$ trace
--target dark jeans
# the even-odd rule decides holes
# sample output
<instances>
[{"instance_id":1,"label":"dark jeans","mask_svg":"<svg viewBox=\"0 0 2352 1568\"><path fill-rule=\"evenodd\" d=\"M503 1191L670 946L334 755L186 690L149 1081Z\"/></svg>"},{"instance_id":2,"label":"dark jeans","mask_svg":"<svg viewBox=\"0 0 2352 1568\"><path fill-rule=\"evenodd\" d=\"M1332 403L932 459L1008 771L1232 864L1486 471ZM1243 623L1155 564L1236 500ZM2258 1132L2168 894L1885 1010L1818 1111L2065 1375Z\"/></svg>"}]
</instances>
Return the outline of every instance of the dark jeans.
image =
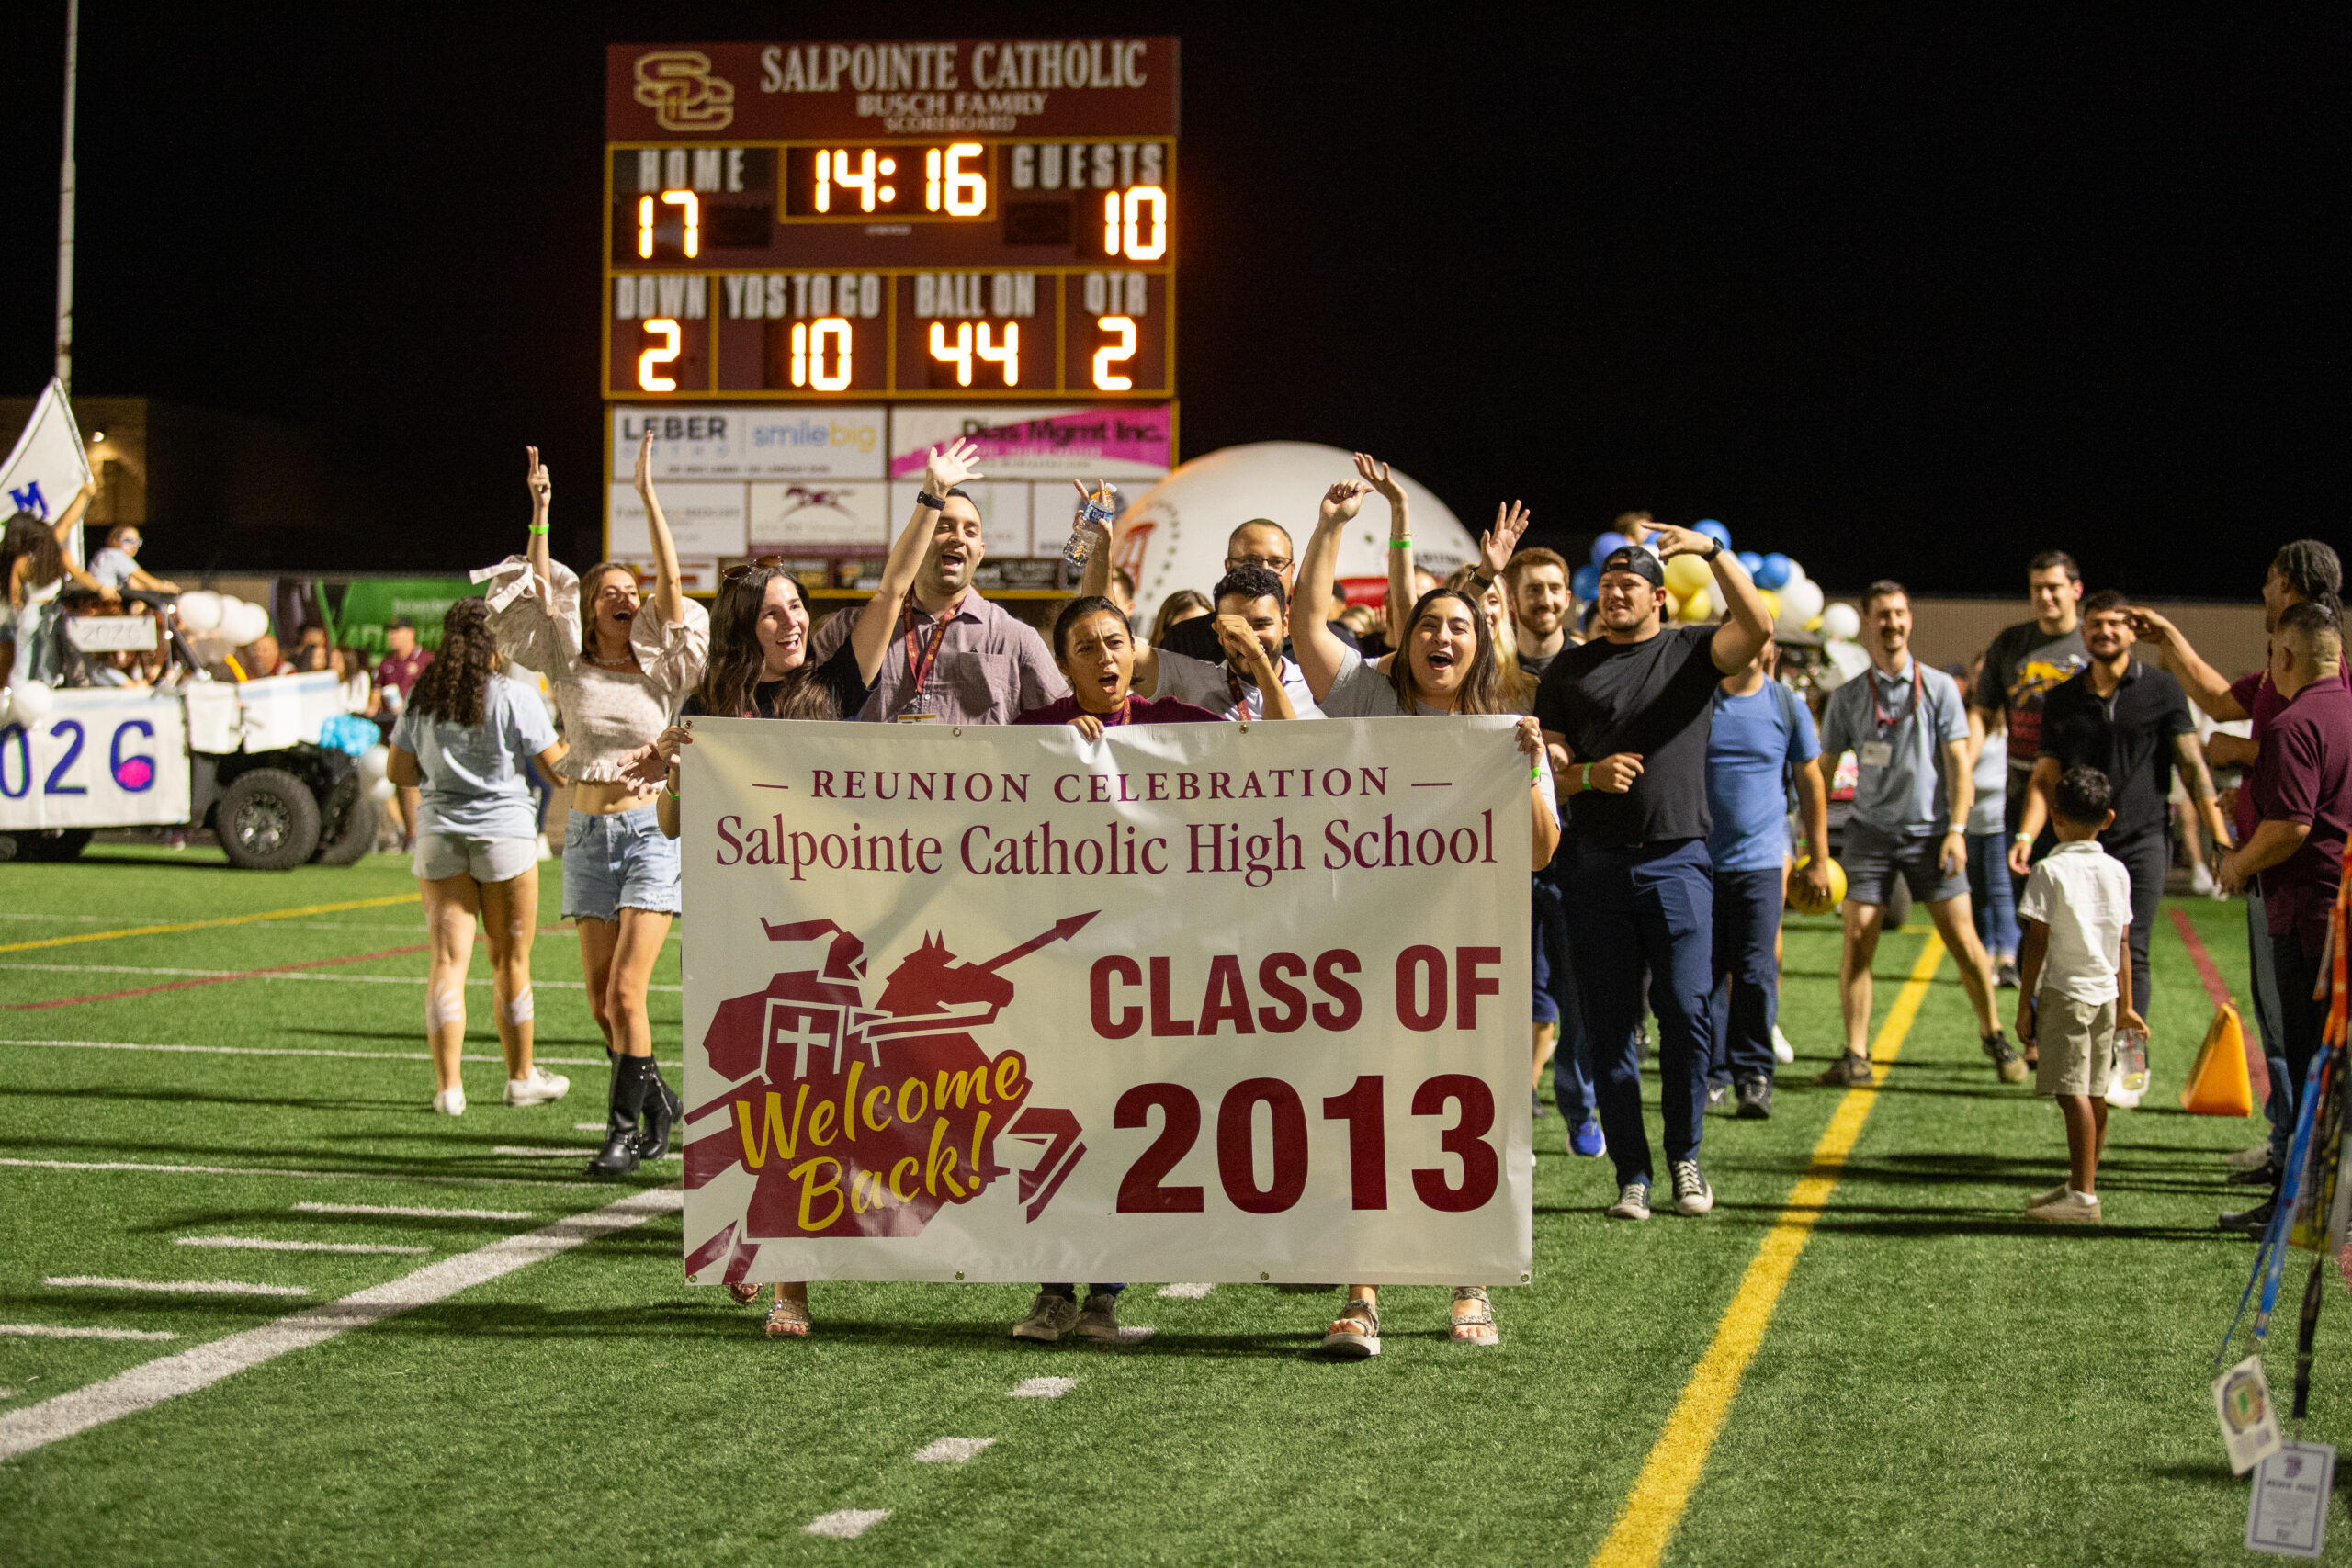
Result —
<instances>
[{"instance_id":1,"label":"dark jeans","mask_svg":"<svg viewBox=\"0 0 2352 1568\"><path fill-rule=\"evenodd\" d=\"M2274 1083L2284 1082L2290 1089L2285 1136L2274 1128L2273 1147L2283 1157L2303 1097L2305 1075L2319 1048L2326 1005L2313 999L2312 992L2321 970L2322 958L2304 953L2300 935L2292 933L2269 937L2283 1038L2274 1049L2283 1047L2283 1077L2274 1072Z\"/></svg>"},{"instance_id":2,"label":"dark jeans","mask_svg":"<svg viewBox=\"0 0 2352 1568\"><path fill-rule=\"evenodd\" d=\"M1993 956L2015 958L2020 944L2011 879L2005 862L2009 838L1996 833L1967 835L1967 869L1975 928L1981 941Z\"/></svg>"},{"instance_id":3,"label":"dark jeans","mask_svg":"<svg viewBox=\"0 0 2352 1568\"><path fill-rule=\"evenodd\" d=\"M1571 1129L1580 1125L1593 1114L1594 1101L1589 1055L1574 973L1569 961L1566 920L1560 886L1547 874L1538 874L1532 883L1531 933L1533 949L1532 980L1533 1022L1555 1022L1558 1031L1552 1067L1557 1109Z\"/></svg>"},{"instance_id":4,"label":"dark jeans","mask_svg":"<svg viewBox=\"0 0 2352 1568\"><path fill-rule=\"evenodd\" d=\"M1779 969L1774 949L1784 898L1781 869L1714 872L1712 960L1714 976L1710 1003L1713 1079L1772 1081L1775 1065L1770 1041L1776 1013Z\"/></svg>"},{"instance_id":5,"label":"dark jeans","mask_svg":"<svg viewBox=\"0 0 2352 1568\"><path fill-rule=\"evenodd\" d=\"M1077 1288L1073 1283L1049 1283L1040 1285L1044 1292L1074 1300L1078 1299ZM1109 1293L1114 1295L1124 1291L1126 1284L1123 1283L1092 1283L1088 1286L1088 1293Z\"/></svg>"},{"instance_id":6,"label":"dark jeans","mask_svg":"<svg viewBox=\"0 0 2352 1568\"><path fill-rule=\"evenodd\" d=\"M2150 1011L2150 943L2170 863L2171 852L2168 829L2162 823L2123 840L2102 841L2107 853L2123 863L2131 878L2132 915L2129 939L2132 968L2132 1003L2144 1020Z\"/></svg>"},{"instance_id":7,"label":"dark jeans","mask_svg":"<svg viewBox=\"0 0 2352 1568\"><path fill-rule=\"evenodd\" d=\"M1623 849L1577 846L1566 886L1570 953L1589 1046L1599 1114L1621 1185L1652 1180L1649 1148L1641 1110L1640 1055L1641 973L1645 964L1651 971L1649 999L1660 1024L1660 1072L1666 1153L1669 1161L1694 1157L1701 1141L1706 1068L1713 1052L1709 1001L1713 978L1713 884L1705 841L1697 839Z\"/></svg>"},{"instance_id":8,"label":"dark jeans","mask_svg":"<svg viewBox=\"0 0 2352 1568\"><path fill-rule=\"evenodd\" d=\"M2250 1018L2243 1021L2252 1023L2261 1043L2269 1077L2269 1092L2264 1110L2271 1127L2271 1142L2275 1161L2282 1165L2292 1128L2294 1098L2287 1084L2287 1067L2283 1054L2284 1028L2278 1007L2278 986L2264 901L2259 892L2249 887L2245 900L2248 919Z\"/></svg>"}]
</instances>

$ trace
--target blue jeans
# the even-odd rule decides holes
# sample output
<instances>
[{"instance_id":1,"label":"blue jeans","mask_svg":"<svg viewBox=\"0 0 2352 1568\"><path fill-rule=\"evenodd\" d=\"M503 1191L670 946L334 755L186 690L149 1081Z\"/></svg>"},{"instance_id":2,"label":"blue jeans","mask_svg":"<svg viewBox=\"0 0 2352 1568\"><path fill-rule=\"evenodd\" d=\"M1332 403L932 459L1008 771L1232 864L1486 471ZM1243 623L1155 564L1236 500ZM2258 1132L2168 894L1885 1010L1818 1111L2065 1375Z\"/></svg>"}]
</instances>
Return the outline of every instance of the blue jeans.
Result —
<instances>
[{"instance_id":1,"label":"blue jeans","mask_svg":"<svg viewBox=\"0 0 2352 1568\"><path fill-rule=\"evenodd\" d=\"M1649 1145L1642 1117L1640 1067L1641 974L1645 964L1650 971L1650 1001L1660 1025L1661 1105L1668 1160L1693 1158L1701 1142L1706 1069L1713 1052L1709 999L1713 986L1713 886L1712 865L1703 839L1693 839L1630 848L1577 847L1566 887L1571 957L1589 1046L1599 1114L1621 1185L1651 1181Z\"/></svg>"},{"instance_id":2,"label":"blue jeans","mask_svg":"<svg viewBox=\"0 0 2352 1568\"><path fill-rule=\"evenodd\" d=\"M1566 920L1560 886L1546 874L1540 874L1532 881L1531 936L1533 948L1532 979L1533 1021L1556 1023L1558 1031L1552 1067L1557 1110L1573 1130L1593 1114L1594 1099L1590 1072L1590 1058L1573 969L1569 962Z\"/></svg>"},{"instance_id":3,"label":"blue jeans","mask_svg":"<svg viewBox=\"0 0 2352 1568\"><path fill-rule=\"evenodd\" d=\"M1714 976L1709 1008L1713 1043L1711 1078L1771 1082L1776 1066L1770 1043L1777 1008L1779 968L1774 949L1784 897L1781 868L1714 872L1712 960Z\"/></svg>"},{"instance_id":4,"label":"blue jeans","mask_svg":"<svg viewBox=\"0 0 2352 1568\"><path fill-rule=\"evenodd\" d=\"M2020 946L2011 877L2007 863L2007 837L1997 833L1967 835L1967 874L1976 931L1988 953L1996 958L2014 958Z\"/></svg>"}]
</instances>

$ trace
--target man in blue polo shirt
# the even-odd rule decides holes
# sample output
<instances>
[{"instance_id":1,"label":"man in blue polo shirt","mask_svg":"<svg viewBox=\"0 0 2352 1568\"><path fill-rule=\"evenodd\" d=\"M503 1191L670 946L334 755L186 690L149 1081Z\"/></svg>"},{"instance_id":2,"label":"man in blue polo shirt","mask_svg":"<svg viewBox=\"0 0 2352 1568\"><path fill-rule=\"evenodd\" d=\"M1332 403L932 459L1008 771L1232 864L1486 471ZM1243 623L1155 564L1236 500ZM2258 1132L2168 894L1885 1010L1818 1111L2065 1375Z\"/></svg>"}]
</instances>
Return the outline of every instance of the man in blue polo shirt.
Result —
<instances>
[{"instance_id":1,"label":"man in blue polo shirt","mask_svg":"<svg viewBox=\"0 0 2352 1568\"><path fill-rule=\"evenodd\" d=\"M1809 846L1826 842L1826 789L1815 761L1822 750L1810 714L1795 694L1774 678L1778 644L1769 639L1751 664L1722 681L1715 694L1705 769L1712 826L1707 846L1713 871L1713 1080L1731 1080L1742 1119L1770 1117L1775 1057L1771 1047L1779 976L1778 939L1792 857L1787 816L1788 781L1794 776ZM1828 874L1816 857L1800 874L1822 898L1828 897Z\"/></svg>"},{"instance_id":2,"label":"man in blue polo shirt","mask_svg":"<svg viewBox=\"0 0 2352 1568\"><path fill-rule=\"evenodd\" d=\"M1966 877L1965 829L1973 797L1968 714L1957 683L1943 671L1928 668L1907 651L1912 621L1906 589L1883 579L1866 590L1862 615L1871 667L1831 694L1823 716L1823 750L1831 761L1849 750L1858 756L1858 780L1841 852L1848 881L1840 978L1846 1055L1818 1080L1832 1087L1870 1084L1873 1077L1867 1043L1872 1004L1871 964L1895 878L1903 877L1914 900L1927 907L1977 1015L1982 1046L2004 1083L2022 1083L2027 1072L1996 1021L1991 963L1975 932Z\"/></svg>"}]
</instances>

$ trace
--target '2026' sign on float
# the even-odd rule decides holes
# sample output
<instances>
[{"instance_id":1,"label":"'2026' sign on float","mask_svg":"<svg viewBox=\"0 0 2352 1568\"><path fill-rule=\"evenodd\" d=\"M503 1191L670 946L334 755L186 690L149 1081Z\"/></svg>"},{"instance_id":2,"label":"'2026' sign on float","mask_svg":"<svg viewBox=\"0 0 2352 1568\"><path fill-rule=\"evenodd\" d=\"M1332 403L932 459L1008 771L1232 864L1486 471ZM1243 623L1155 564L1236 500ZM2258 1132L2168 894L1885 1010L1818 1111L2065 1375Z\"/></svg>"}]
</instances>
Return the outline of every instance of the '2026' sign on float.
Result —
<instances>
[{"instance_id":1,"label":"'2026' sign on float","mask_svg":"<svg viewBox=\"0 0 2352 1568\"><path fill-rule=\"evenodd\" d=\"M1530 1109L1526 1093L1528 774L1505 718L1148 726L1087 742L1073 730L697 721L682 786L688 924L684 935L686 1264L697 1280L1369 1280L1401 1283L1523 1282L1531 1267Z\"/></svg>"}]
</instances>

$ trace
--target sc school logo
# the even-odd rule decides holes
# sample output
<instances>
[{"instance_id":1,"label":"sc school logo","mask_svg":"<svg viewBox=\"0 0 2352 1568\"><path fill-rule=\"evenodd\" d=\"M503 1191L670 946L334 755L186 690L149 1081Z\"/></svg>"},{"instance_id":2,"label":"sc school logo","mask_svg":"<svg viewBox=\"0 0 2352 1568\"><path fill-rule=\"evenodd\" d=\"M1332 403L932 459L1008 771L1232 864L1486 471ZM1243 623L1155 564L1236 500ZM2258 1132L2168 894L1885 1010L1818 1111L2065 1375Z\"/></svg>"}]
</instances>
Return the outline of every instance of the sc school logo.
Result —
<instances>
[{"instance_id":1,"label":"sc school logo","mask_svg":"<svg viewBox=\"0 0 2352 1568\"><path fill-rule=\"evenodd\" d=\"M710 58L699 51L673 50L651 51L636 60L633 96L637 102L654 110L657 122L663 130L674 131L716 131L732 124L735 90L730 83L713 74Z\"/></svg>"}]
</instances>

